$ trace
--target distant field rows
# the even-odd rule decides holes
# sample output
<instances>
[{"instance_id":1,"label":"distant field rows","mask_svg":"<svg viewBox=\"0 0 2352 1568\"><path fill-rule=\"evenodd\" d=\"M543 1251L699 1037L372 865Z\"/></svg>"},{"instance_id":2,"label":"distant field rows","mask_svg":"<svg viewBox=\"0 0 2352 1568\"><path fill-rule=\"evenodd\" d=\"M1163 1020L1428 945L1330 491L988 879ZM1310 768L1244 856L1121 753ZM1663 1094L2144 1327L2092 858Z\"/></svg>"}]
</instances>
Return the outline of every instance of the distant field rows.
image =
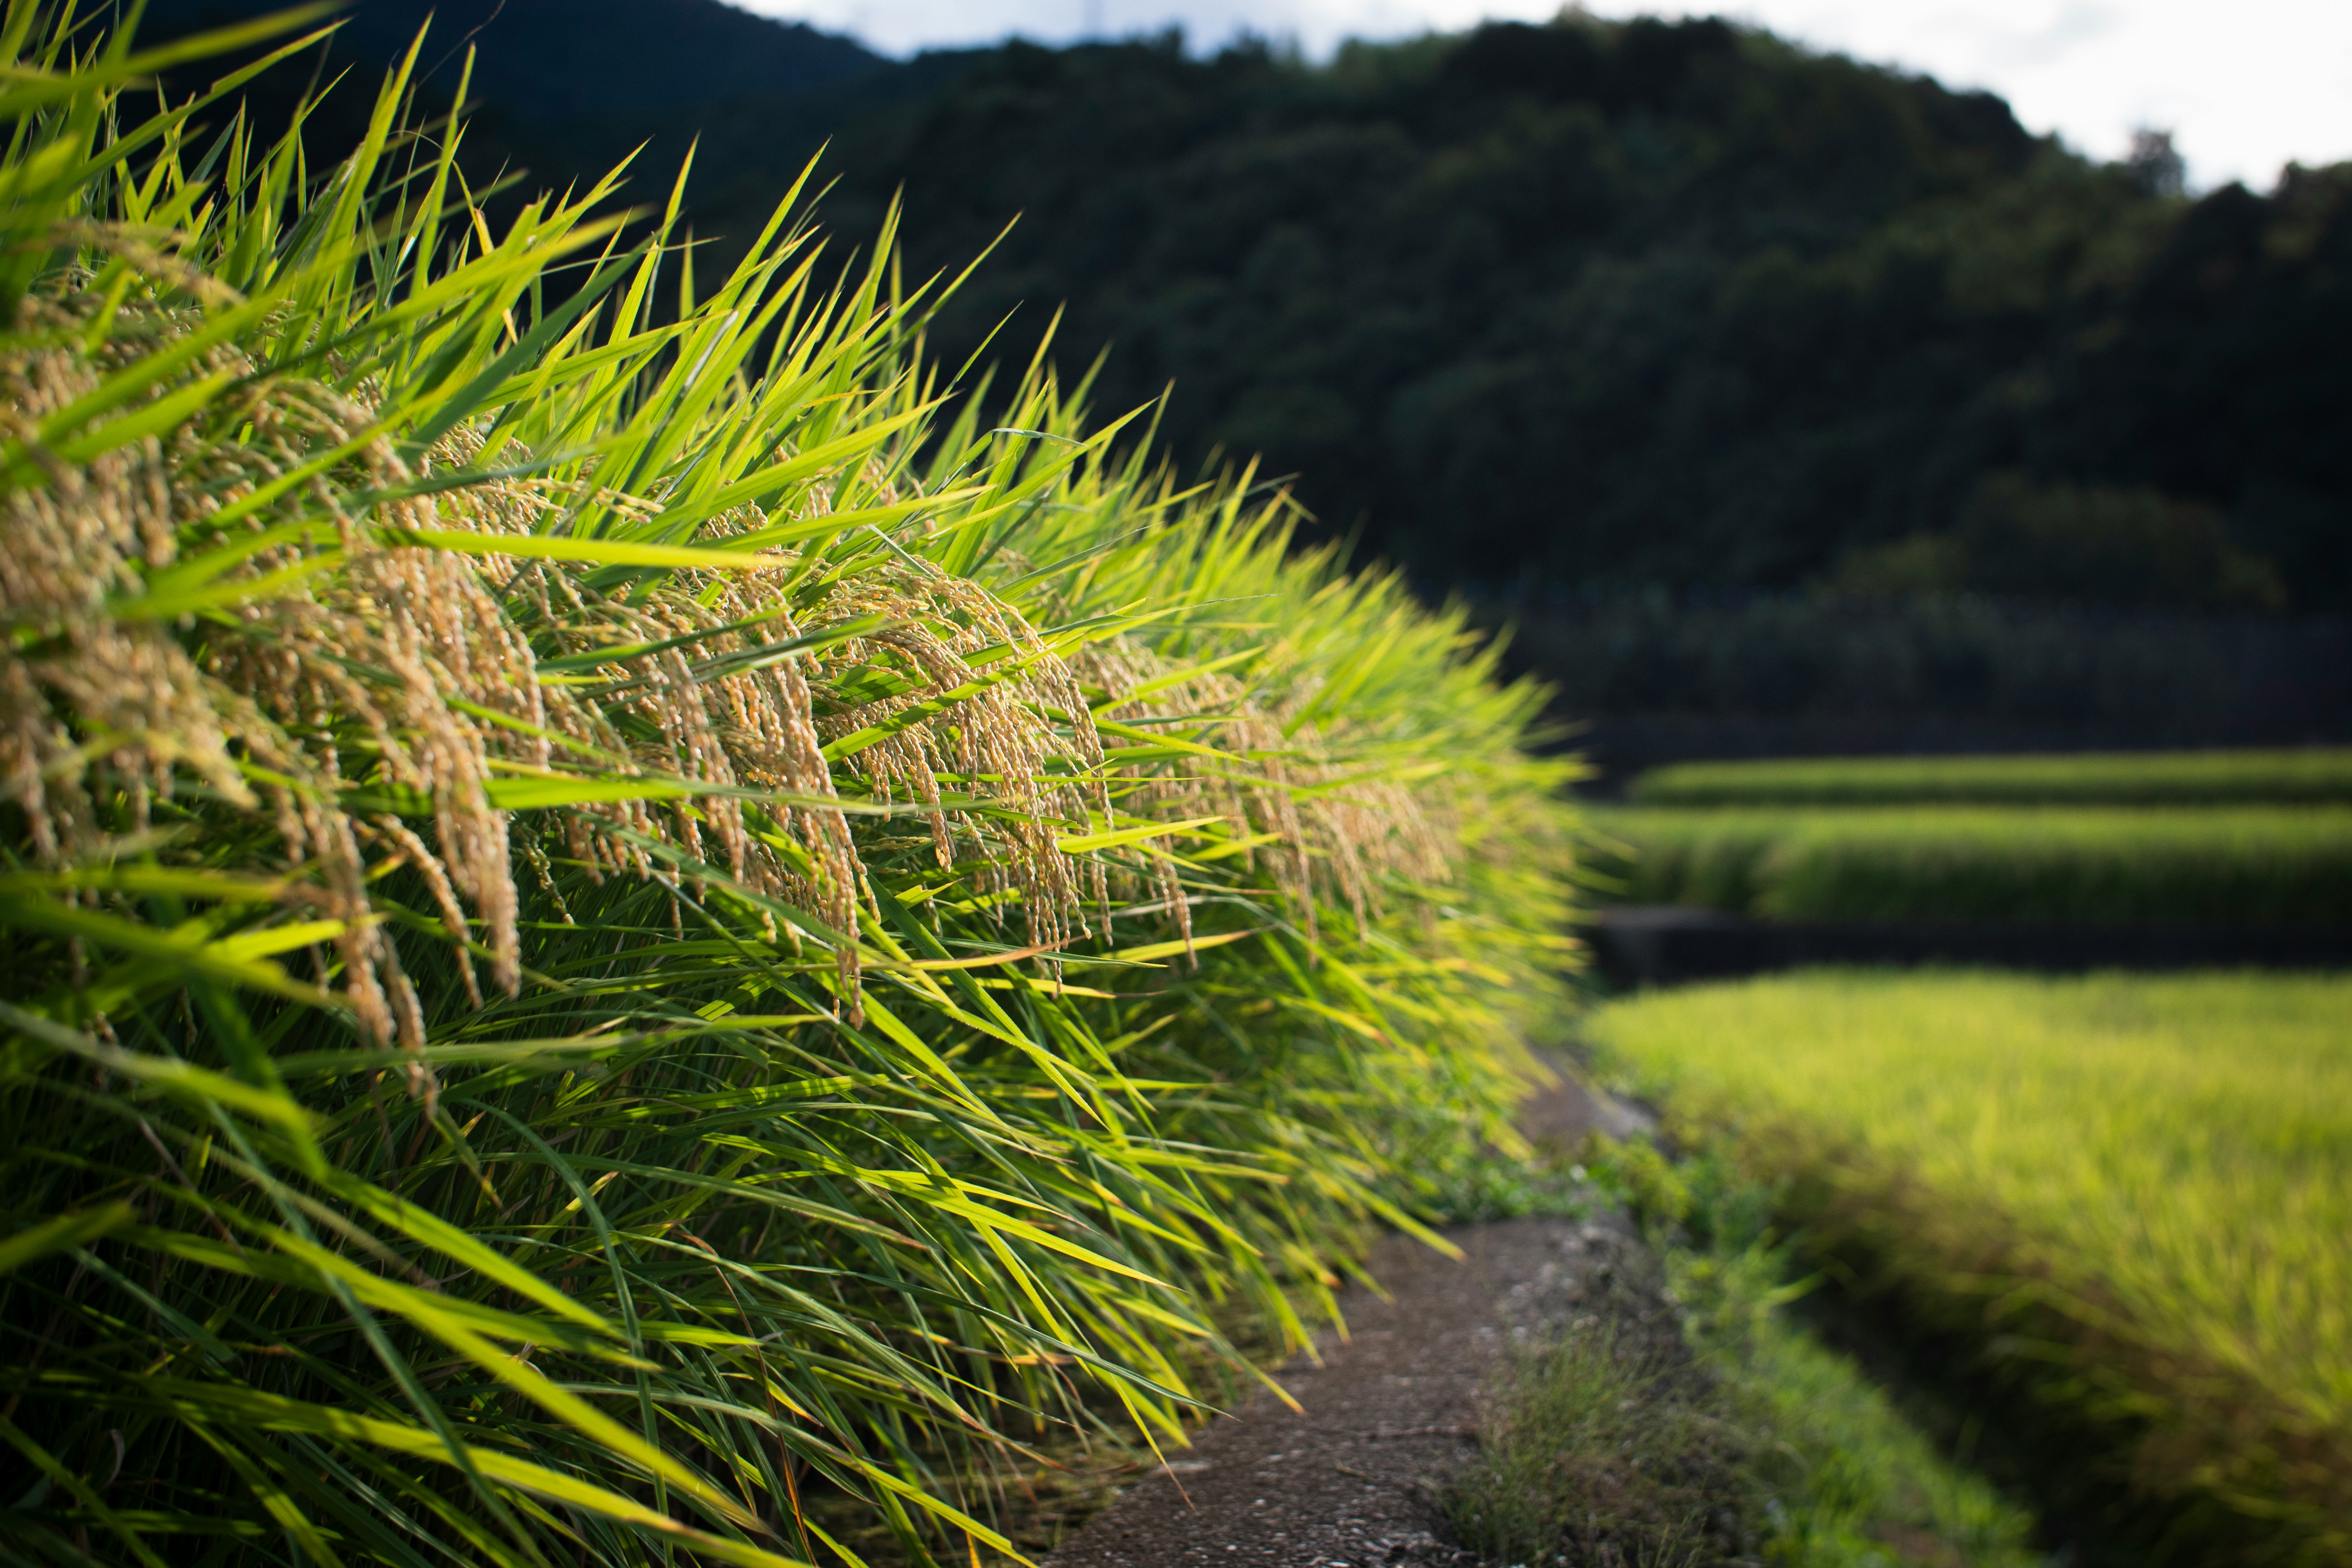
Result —
<instances>
[{"instance_id":1,"label":"distant field rows","mask_svg":"<svg viewBox=\"0 0 2352 1568\"><path fill-rule=\"evenodd\" d=\"M1603 1007L1587 1027L1604 1061L1665 1101L1671 1124L1690 1139L1726 1137L1759 1174L1792 1183L1785 1204L1821 1249L1844 1256L1894 1288L1927 1325L1970 1338L2074 1419L2116 1439L2137 1485L2213 1517L2297 1562L2342 1562L2352 1549L2352 976L2031 979L1995 974L1812 973L1647 994Z\"/></svg>"},{"instance_id":2,"label":"distant field rows","mask_svg":"<svg viewBox=\"0 0 2352 1568\"><path fill-rule=\"evenodd\" d=\"M1641 805L1657 806L1958 805L2187 805L2352 804L2352 749L2290 749L2133 753L1803 759L1684 763L1652 771L1634 781L1628 795Z\"/></svg>"},{"instance_id":3,"label":"distant field rows","mask_svg":"<svg viewBox=\"0 0 2352 1568\"><path fill-rule=\"evenodd\" d=\"M2330 925L2352 922L2352 808L2082 809L1928 807L1622 809L1599 815L1598 826L1609 839L1592 858L1605 895L1631 903L1688 905L1767 918L1799 920L2043 921L2070 922Z\"/></svg>"}]
</instances>

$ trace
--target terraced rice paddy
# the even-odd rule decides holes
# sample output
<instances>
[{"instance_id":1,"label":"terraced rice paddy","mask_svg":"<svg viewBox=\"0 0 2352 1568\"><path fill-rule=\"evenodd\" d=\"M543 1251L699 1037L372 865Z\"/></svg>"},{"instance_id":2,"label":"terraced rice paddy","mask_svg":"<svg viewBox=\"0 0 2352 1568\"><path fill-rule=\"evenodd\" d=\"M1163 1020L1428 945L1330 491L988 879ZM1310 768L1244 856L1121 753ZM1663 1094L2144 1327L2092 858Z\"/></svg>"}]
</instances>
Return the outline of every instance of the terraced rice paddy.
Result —
<instances>
[{"instance_id":1,"label":"terraced rice paddy","mask_svg":"<svg viewBox=\"0 0 2352 1568\"><path fill-rule=\"evenodd\" d=\"M2183 809L1898 806L1836 808L1735 806L1714 809L1622 808L1596 815L1608 845L1593 859L1604 894L1633 903L1688 905L1787 920L1887 920L2336 925L2352 921L2352 809L2336 806Z\"/></svg>"},{"instance_id":2,"label":"terraced rice paddy","mask_svg":"<svg viewBox=\"0 0 2352 1568\"><path fill-rule=\"evenodd\" d=\"M2050 980L2000 974L1822 972L1641 995L1606 1005L1588 1021L1589 1036L1611 1064L1661 1097L1685 1136L1721 1141L1755 1172L1790 1184L1785 1205L1822 1249L1857 1260L1924 1321L1973 1342L2055 1414L2110 1445L2083 1455L2170 1508L2215 1561L2235 1560L2213 1541L2244 1542L2245 1558L2338 1563L2352 1547L2352 977L2226 974Z\"/></svg>"}]
</instances>

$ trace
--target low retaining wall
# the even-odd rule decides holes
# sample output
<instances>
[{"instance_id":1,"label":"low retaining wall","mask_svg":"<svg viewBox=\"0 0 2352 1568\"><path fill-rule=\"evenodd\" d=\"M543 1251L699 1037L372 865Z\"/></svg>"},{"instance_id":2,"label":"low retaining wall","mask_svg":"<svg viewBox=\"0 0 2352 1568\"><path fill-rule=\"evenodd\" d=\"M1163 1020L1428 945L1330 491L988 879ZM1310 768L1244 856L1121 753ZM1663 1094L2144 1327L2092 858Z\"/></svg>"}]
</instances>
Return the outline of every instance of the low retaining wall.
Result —
<instances>
[{"instance_id":1,"label":"low retaining wall","mask_svg":"<svg viewBox=\"0 0 2352 1568\"><path fill-rule=\"evenodd\" d=\"M2110 968L2158 970L2200 967L2325 968L2352 966L2352 928L2058 924L2036 922L1768 921L1676 905L1605 909L1580 934L1592 942L1601 973L1618 984L1660 984L1743 975L1809 964L1969 964L2057 972Z\"/></svg>"}]
</instances>

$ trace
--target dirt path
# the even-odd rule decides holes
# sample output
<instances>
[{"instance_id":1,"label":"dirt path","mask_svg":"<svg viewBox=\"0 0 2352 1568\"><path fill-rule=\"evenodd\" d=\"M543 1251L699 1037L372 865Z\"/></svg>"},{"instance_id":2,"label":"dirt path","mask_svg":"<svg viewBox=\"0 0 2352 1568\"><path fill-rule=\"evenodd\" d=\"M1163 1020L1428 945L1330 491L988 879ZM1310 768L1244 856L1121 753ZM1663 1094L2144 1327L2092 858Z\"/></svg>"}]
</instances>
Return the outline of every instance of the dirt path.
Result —
<instances>
[{"instance_id":1,"label":"dirt path","mask_svg":"<svg viewBox=\"0 0 2352 1568\"><path fill-rule=\"evenodd\" d=\"M1448 1234L1465 1254L1459 1263L1399 1236L1385 1239L1370 1261L1389 1300L1352 1288L1343 1299L1351 1337L1319 1341L1321 1366L1302 1356L1279 1375L1304 1410L1296 1413L1264 1393L1235 1415L1213 1423L1170 1467L1136 1483L1048 1559L1048 1568L1446 1568L1475 1562L1449 1545L1433 1485L1473 1449L1478 1384L1515 1331L1565 1320L1591 1289L1627 1263L1640 1244L1622 1223L1526 1219L1460 1228ZM1595 1125L1622 1131L1625 1111L1569 1088L1531 1101L1522 1121L1532 1137L1572 1141Z\"/></svg>"}]
</instances>

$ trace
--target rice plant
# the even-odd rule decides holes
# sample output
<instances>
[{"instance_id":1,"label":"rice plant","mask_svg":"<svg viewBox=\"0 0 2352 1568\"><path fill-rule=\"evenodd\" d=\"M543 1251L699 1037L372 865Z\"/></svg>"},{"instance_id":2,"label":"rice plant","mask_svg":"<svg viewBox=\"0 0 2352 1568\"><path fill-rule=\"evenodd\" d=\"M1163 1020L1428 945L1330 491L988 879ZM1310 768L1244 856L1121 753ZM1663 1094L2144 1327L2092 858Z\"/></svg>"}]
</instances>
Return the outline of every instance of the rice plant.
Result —
<instances>
[{"instance_id":1,"label":"rice plant","mask_svg":"<svg viewBox=\"0 0 2352 1568\"><path fill-rule=\"evenodd\" d=\"M0 920L9 935L0 1063L0 1435L22 1464L0 1492L0 1557L11 1563L854 1563L868 1521L919 1563L1007 1550L992 1521L1002 1479L1093 1435L1181 1444L1243 1319L1299 1343L1370 1225L1398 1225L1504 1118L1530 1066L1516 1042L1560 996L1572 767L1520 750L1544 694L1503 683L1462 618L1291 541L1295 511L1246 472L1187 489L1153 464L1133 416L1097 426L1040 362L985 396L925 363L922 326L950 280L904 280L887 228L858 257L829 250L797 187L725 276L698 276L678 204L612 216L620 175L491 217L459 167L464 124L414 118L408 60L381 86L362 145L331 168L247 123L236 90L310 42L302 37L176 105L139 84L163 65L301 25L299 15L149 52L71 9L9 0L0 26L5 509L0 563Z\"/></svg>"}]
</instances>

